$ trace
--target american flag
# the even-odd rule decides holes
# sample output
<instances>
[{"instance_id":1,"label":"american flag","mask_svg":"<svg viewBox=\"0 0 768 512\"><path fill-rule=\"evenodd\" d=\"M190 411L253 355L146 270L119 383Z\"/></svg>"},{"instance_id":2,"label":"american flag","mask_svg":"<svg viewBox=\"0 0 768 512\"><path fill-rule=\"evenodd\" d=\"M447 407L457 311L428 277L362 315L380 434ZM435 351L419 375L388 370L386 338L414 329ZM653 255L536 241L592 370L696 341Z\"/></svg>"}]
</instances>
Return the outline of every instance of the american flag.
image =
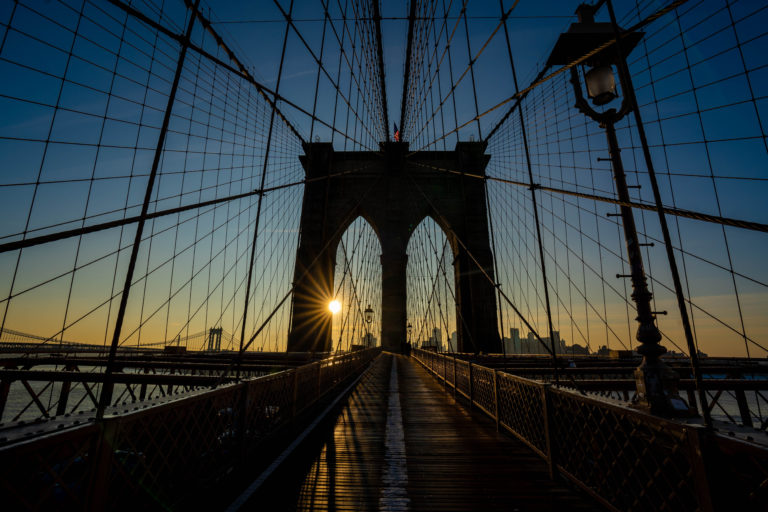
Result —
<instances>
[{"instance_id":1,"label":"american flag","mask_svg":"<svg viewBox=\"0 0 768 512\"><path fill-rule=\"evenodd\" d=\"M394 123L394 138L395 142L400 142L400 132L398 128L396 123Z\"/></svg>"}]
</instances>

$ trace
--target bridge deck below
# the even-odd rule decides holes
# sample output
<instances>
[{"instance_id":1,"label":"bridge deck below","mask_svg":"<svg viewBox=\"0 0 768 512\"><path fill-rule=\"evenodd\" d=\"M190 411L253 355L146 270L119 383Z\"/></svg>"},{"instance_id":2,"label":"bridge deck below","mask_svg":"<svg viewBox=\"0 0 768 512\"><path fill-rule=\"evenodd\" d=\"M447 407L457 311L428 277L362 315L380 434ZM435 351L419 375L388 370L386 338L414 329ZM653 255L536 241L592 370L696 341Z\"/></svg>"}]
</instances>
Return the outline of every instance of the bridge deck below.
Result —
<instances>
[{"instance_id":1,"label":"bridge deck below","mask_svg":"<svg viewBox=\"0 0 768 512\"><path fill-rule=\"evenodd\" d=\"M494 423L458 404L416 362L404 357L383 354L352 394L329 434L315 451L310 463L292 465L289 474L282 474L256 502L262 506L269 502L274 510L425 510L584 511L597 509L594 503L566 486L549 480L545 463L521 443L496 432Z\"/></svg>"}]
</instances>

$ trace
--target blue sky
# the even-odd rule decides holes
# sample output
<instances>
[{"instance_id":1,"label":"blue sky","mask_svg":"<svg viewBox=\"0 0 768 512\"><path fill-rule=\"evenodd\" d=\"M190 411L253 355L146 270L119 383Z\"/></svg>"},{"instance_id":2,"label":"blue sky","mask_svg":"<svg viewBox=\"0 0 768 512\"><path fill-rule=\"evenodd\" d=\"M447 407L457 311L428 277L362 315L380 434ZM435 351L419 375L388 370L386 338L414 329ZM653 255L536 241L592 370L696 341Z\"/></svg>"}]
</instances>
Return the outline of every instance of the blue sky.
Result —
<instances>
[{"instance_id":1,"label":"blue sky","mask_svg":"<svg viewBox=\"0 0 768 512\"><path fill-rule=\"evenodd\" d=\"M0 192L2 242L128 217L139 212L178 54L178 44L105 2L27 1L0 4L0 154L3 164ZM665 205L766 224L768 95L767 10L760 0L709 1L687 4L646 27L647 36L629 60ZM265 168L270 109L249 83L189 51L171 118L150 212L254 190L266 168L266 187L301 181L300 144L280 120L275 123ZM129 343L153 342L194 334L217 324L239 334L258 196L252 196L197 212L187 212L149 222L141 248L123 341ZM4 328L96 342L109 338L135 226L128 226L0 255L0 290ZM568 342L628 346L633 324L625 283L604 277L623 272L623 244L610 205L540 191L541 217L557 327ZM768 345L765 255L768 245L765 233L670 217L671 228L703 351L741 355ZM522 104L535 182L551 187L615 197L602 129L575 111L566 72L535 88ZM333 140L337 150L377 146L376 115L359 105L357 123L340 104L330 82L337 82L350 101L375 106L376 98L349 91L350 72L338 73L339 49L327 22L323 64L331 78L321 74L314 106L318 66L295 32L289 29L279 94L331 124L336 113L336 127L361 142L354 145L287 105L279 106L305 139ZM457 139L481 138L474 123L433 145L433 140L476 115L492 107L514 94L507 44L500 29L473 65L476 96L468 73L450 97L446 92L452 77L445 59L414 131L405 135L413 148L452 148ZM488 193L498 241L499 280L538 331L545 327L540 271L528 189L491 182ZM290 287L302 187L290 187L263 197L251 305L246 331L254 332ZM275 89L286 23L276 3L221 1L202 5L217 30L258 81ZM520 87L526 87L541 69L557 37L573 21L576 2L518 2L507 24ZM645 249L646 264L659 307L671 313L659 321L671 347L683 345L658 224L652 212L637 212L639 230L656 245ZM489 176L525 182L529 181L519 119L513 115L489 142ZM408 21L383 19L382 28L389 123L399 123ZM633 119L627 117L618 128L620 146L635 201L653 201ZM487 0L467 2L470 53L475 57L499 23L500 4ZM324 25L321 2L295 1L292 17L303 38L319 57ZM186 23L186 13L181 2L165 2L160 13L150 1L134 5L177 34ZM617 3L621 23L629 26L667 4L658 0ZM464 23L460 22L449 52L454 81L467 69L469 58ZM261 338L261 346L279 348L291 310L284 304ZM227 63L228 58L198 26L191 39ZM408 2L382 2L383 17L407 17ZM498 121L507 105L481 118L483 137ZM506 331L520 322L510 310L501 308ZM330 15L335 21L346 2L330 2ZM439 79L446 108L435 109ZM374 259L376 250L369 245L360 258ZM457 16L462 2L452 1L449 13ZM437 56L444 50L446 35L440 32ZM454 16L446 21L449 34L457 21ZM419 127L435 111L435 123ZM340 36L344 24L332 21Z\"/></svg>"}]
</instances>

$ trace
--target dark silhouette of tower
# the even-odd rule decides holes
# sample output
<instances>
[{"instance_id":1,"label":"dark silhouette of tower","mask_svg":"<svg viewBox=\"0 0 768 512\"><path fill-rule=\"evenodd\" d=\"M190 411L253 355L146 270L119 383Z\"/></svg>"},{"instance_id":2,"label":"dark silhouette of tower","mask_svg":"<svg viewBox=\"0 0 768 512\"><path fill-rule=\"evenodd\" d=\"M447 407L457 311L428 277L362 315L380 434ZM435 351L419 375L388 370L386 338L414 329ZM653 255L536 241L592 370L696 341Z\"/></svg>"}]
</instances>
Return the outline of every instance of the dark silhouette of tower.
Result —
<instances>
[{"instance_id":1,"label":"dark silhouette of tower","mask_svg":"<svg viewBox=\"0 0 768 512\"><path fill-rule=\"evenodd\" d=\"M305 155L300 157L308 181L305 187L300 226L300 238L295 268L292 323L288 341L288 351L331 351L331 318L327 306L333 295L333 276L337 246L346 228L359 216L365 218L377 234L382 248L382 345L385 350L401 352L406 341L406 249L412 232L426 216L432 217L447 235L454 257L459 352L501 352L500 339L498 334L492 253L490 248L484 174L490 156L484 154L486 142L458 142L454 151L409 152L406 142L380 143L381 152L335 152L330 142L304 144Z\"/></svg>"}]
</instances>

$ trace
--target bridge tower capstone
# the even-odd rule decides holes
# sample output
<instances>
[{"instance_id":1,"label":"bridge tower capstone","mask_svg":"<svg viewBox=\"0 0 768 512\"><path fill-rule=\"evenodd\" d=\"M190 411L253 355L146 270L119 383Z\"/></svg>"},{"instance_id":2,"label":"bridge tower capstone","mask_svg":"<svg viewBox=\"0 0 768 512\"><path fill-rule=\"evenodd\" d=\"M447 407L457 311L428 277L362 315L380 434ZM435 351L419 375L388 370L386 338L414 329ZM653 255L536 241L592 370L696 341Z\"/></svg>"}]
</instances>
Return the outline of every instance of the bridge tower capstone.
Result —
<instances>
[{"instance_id":1,"label":"bridge tower capstone","mask_svg":"<svg viewBox=\"0 0 768 512\"><path fill-rule=\"evenodd\" d=\"M330 143L314 142L304 144L305 155L299 157L307 175L300 224L300 236L295 268L291 326L288 339L288 351L328 351L332 349L331 322L328 304L333 297L333 275L338 244L345 230L360 215L372 226L381 243L382 287L382 345L385 350L402 353L406 344L407 260L406 248L412 232L426 216L433 218L446 234L454 256L458 350L468 352L501 352L497 323L495 280L489 234L484 174L490 156L484 154L486 142L458 142L453 151L409 152L408 142L381 142L379 152L336 152Z\"/></svg>"}]
</instances>

